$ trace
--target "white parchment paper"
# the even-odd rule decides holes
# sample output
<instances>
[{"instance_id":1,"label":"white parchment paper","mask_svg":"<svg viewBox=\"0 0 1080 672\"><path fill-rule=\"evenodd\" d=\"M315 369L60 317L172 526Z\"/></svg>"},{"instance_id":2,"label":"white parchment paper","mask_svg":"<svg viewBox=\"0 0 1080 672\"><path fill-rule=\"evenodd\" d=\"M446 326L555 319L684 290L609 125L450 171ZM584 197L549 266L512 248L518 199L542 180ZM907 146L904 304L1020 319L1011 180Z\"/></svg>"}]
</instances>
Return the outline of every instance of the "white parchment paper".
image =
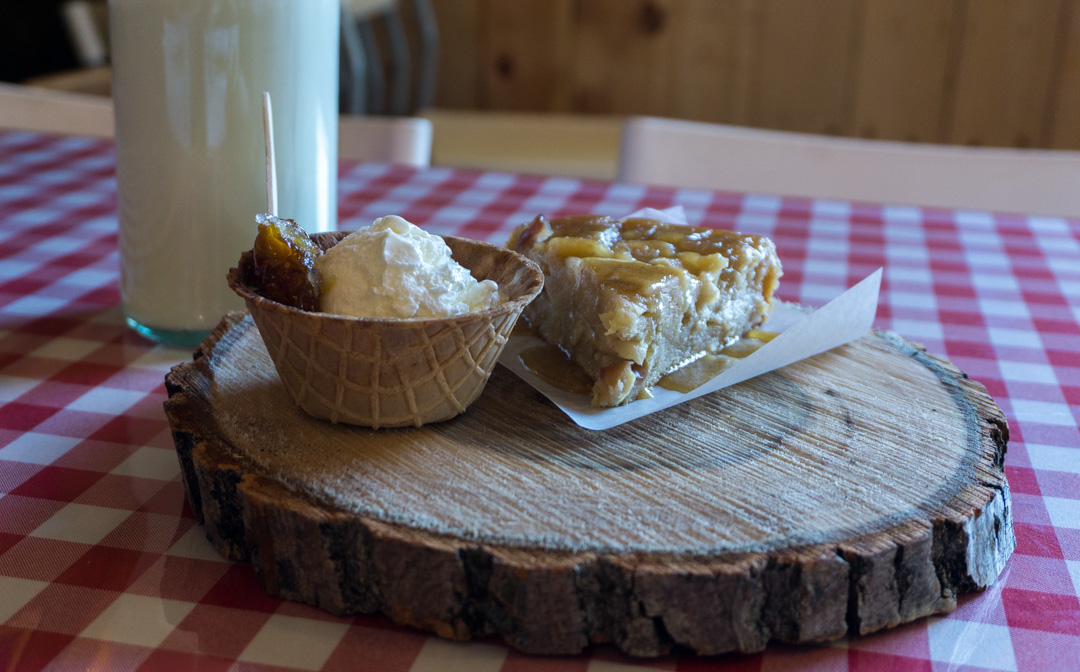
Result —
<instances>
[{"instance_id":1,"label":"white parchment paper","mask_svg":"<svg viewBox=\"0 0 1080 672\"><path fill-rule=\"evenodd\" d=\"M520 352L545 343L540 338L529 336L512 336L498 361L553 402L581 427L592 430L605 430L738 383L850 342L867 333L875 319L882 269L878 270L816 311L807 311L791 304L777 302L767 322L759 328L781 334L746 358L739 359L707 383L688 393L681 393L657 387L652 388L653 398L639 400L614 408L596 408L591 405L591 395L574 394L555 388L527 369L521 361ZM681 205L666 210L644 209L626 217L651 217L668 223L687 224Z\"/></svg>"}]
</instances>

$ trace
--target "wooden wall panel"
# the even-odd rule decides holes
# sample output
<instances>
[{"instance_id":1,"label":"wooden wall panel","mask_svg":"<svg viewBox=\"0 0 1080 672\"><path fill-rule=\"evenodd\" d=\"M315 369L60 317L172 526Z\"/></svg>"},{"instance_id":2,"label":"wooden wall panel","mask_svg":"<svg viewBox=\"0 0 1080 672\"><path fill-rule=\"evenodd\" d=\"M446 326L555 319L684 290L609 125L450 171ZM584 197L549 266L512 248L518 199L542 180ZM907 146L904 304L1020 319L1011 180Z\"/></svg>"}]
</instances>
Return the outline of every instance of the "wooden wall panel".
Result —
<instances>
[{"instance_id":1,"label":"wooden wall panel","mask_svg":"<svg viewBox=\"0 0 1080 672\"><path fill-rule=\"evenodd\" d=\"M799 0L759 0L762 13L754 38L754 47L760 56L751 63L749 113L755 126L813 133L842 134L849 125L849 92L854 69L857 29L861 6L856 0L818 0L814 2Z\"/></svg>"},{"instance_id":2,"label":"wooden wall panel","mask_svg":"<svg viewBox=\"0 0 1080 672\"><path fill-rule=\"evenodd\" d=\"M579 110L587 112L606 112L616 109L632 114L669 115L671 109L670 100L673 77L671 55L678 32L672 29L673 17L684 3L677 0L589 0L577 4L574 71L575 97Z\"/></svg>"},{"instance_id":3,"label":"wooden wall panel","mask_svg":"<svg viewBox=\"0 0 1080 672\"><path fill-rule=\"evenodd\" d=\"M968 3L963 20L961 52L955 76L956 86L946 141L955 144L1030 147L1039 143L1051 98L1050 88L1058 29L1064 6L1061 0L980 0Z\"/></svg>"},{"instance_id":4,"label":"wooden wall panel","mask_svg":"<svg viewBox=\"0 0 1080 672\"><path fill-rule=\"evenodd\" d=\"M734 124L747 124L750 119L748 104L751 89L750 74L755 59L760 52L754 47L756 4L753 0L732 0L725 2L710 0L684 0L675 5L670 28L674 37L669 70L670 77L668 115L695 120Z\"/></svg>"},{"instance_id":5,"label":"wooden wall panel","mask_svg":"<svg viewBox=\"0 0 1080 672\"><path fill-rule=\"evenodd\" d=\"M753 0L433 0L441 27L441 59L437 106L447 108L656 115L788 130L903 140L1008 146L1080 147L1080 0Z\"/></svg>"},{"instance_id":6,"label":"wooden wall panel","mask_svg":"<svg viewBox=\"0 0 1080 672\"><path fill-rule=\"evenodd\" d=\"M1047 119L1042 145L1050 147L1080 149L1080 0L1070 0L1066 5L1067 19L1064 25L1065 33L1055 80L1052 84L1053 100Z\"/></svg>"},{"instance_id":7,"label":"wooden wall panel","mask_svg":"<svg viewBox=\"0 0 1080 672\"><path fill-rule=\"evenodd\" d=\"M481 108L480 88L482 76L479 46L481 39L483 0L432 0L439 31L439 57L436 93L436 104L442 107L468 109Z\"/></svg>"},{"instance_id":8,"label":"wooden wall panel","mask_svg":"<svg viewBox=\"0 0 1080 672\"><path fill-rule=\"evenodd\" d=\"M576 29L573 0L485 0L482 20L485 38L481 41L484 90L481 97L488 108L504 110L568 111L572 109L572 88L571 67L575 59L573 36Z\"/></svg>"},{"instance_id":9,"label":"wooden wall panel","mask_svg":"<svg viewBox=\"0 0 1080 672\"><path fill-rule=\"evenodd\" d=\"M851 134L863 137L897 139L935 143L941 139L941 115L946 112L947 72L953 23L959 20L956 0L910 0L900 3L890 0L866 0L861 29L861 47L854 86L854 110Z\"/></svg>"}]
</instances>

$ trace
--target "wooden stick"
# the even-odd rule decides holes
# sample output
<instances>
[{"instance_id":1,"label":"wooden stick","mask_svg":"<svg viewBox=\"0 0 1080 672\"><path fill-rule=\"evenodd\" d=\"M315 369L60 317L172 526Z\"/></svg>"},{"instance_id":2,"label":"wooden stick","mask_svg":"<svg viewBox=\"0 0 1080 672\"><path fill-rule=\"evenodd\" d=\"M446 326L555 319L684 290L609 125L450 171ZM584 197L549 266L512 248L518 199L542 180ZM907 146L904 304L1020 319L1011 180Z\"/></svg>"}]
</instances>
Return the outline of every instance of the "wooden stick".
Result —
<instances>
[{"instance_id":1,"label":"wooden stick","mask_svg":"<svg viewBox=\"0 0 1080 672\"><path fill-rule=\"evenodd\" d=\"M271 100L269 92L264 91L262 95L263 107L263 118L265 145L267 210L268 215L278 216L277 208L278 202L277 193L276 162L273 137L273 125Z\"/></svg>"}]
</instances>

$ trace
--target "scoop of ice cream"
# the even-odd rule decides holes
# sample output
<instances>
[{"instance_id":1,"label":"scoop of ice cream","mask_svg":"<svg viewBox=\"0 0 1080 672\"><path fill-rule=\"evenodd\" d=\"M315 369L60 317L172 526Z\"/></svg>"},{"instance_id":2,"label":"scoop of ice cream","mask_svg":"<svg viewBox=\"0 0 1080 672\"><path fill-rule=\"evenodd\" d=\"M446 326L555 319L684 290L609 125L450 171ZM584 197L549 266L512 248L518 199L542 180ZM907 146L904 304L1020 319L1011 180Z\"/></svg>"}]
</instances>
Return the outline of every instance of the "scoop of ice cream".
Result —
<instances>
[{"instance_id":1,"label":"scoop of ice cream","mask_svg":"<svg viewBox=\"0 0 1080 672\"><path fill-rule=\"evenodd\" d=\"M492 280L476 281L468 270L452 259L450 249L440 237L428 233L398 216L387 216L377 220L369 227L353 232L321 256L314 265L321 279L320 311L358 317L381 318L427 318L452 316L487 309L498 301L498 287Z\"/></svg>"}]
</instances>

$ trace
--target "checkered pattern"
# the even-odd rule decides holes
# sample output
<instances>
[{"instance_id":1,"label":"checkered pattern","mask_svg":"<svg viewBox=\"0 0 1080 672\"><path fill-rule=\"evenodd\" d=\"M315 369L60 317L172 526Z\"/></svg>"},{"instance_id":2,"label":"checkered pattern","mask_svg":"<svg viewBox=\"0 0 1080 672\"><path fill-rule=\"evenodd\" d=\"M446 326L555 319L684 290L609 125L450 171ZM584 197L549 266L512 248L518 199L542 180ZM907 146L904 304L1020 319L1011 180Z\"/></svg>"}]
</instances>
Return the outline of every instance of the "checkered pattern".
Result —
<instances>
[{"instance_id":1,"label":"checkered pattern","mask_svg":"<svg viewBox=\"0 0 1080 672\"><path fill-rule=\"evenodd\" d=\"M1018 548L998 583L983 594L962 598L956 612L870 636L814 647L774 647L759 655L698 659L686 655L638 662L602 646L574 658L529 658L491 640L459 645L370 616L342 619L263 595L249 566L226 563L209 546L187 507L165 418L163 374L188 352L153 346L126 329L119 309L116 213L112 147L107 141L0 132L0 669L251 670L625 670L629 669L1028 670L1080 670L1080 221L668 189L443 169L421 171L371 164L345 167L341 174L340 224L347 229L394 212L437 232L502 242L512 226L536 215L596 212L620 215L644 206L684 205L691 222L769 235L775 240L786 269L780 297L817 306L878 267L886 267L878 326L895 330L948 357L987 387L1009 418L1013 435L1005 465L1012 489Z\"/></svg>"}]
</instances>

